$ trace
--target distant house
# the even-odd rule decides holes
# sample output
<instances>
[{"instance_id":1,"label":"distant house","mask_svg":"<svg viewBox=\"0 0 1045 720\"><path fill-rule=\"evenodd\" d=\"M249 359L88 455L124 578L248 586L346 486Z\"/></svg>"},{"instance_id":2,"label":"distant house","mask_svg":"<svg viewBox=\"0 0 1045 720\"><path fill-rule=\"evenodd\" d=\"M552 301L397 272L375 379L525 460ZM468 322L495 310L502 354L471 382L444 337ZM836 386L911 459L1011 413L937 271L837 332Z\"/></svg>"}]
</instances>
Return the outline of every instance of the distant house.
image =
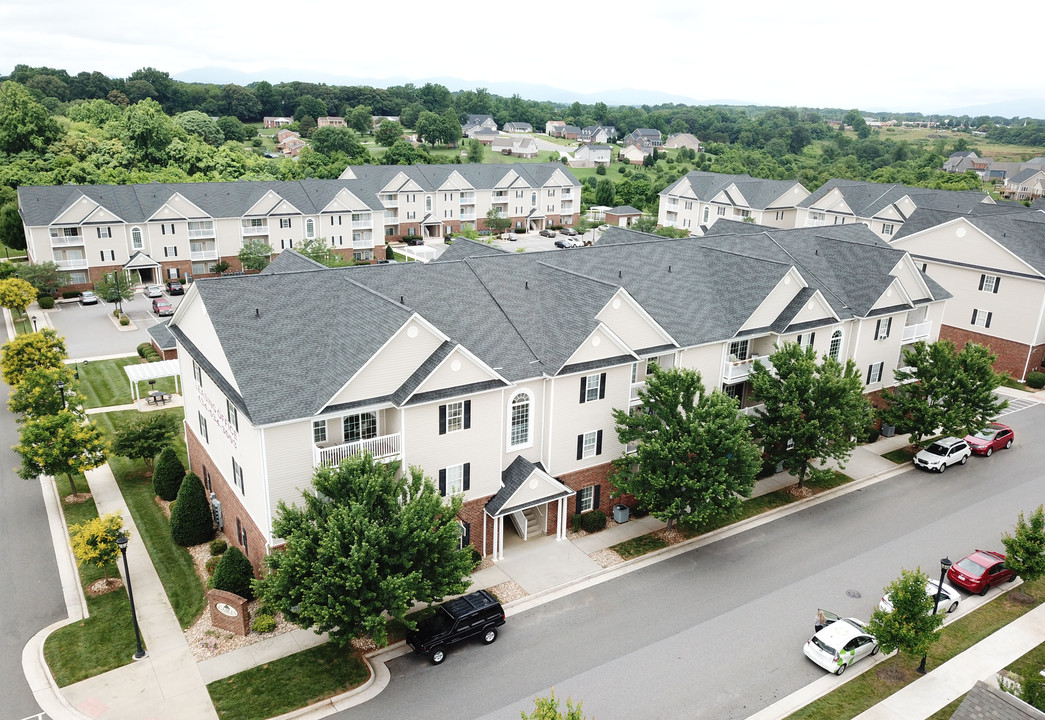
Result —
<instances>
[{"instance_id":1,"label":"distant house","mask_svg":"<svg viewBox=\"0 0 1045 720\"><path fill-rule=\"evenodd\" d=\"M533 133L533 128L531 124L524 122L510 122L505 124L504 128L504 132L511 133Z\"/></svg>"},{"instance_id":2,"label":"distant house","mask_svg":"<svg viewBox=\"0 0 1045 720\"><path fill-rule=\"evenodd\" d=\"M566 139L573 140L579 139L581 129L579 127L571 125L564 125L562 137Z\"/></svg>"},{"instance_id":3,"label":"distant house","mask_svg":"<svg viewBox=\"0 0 1045 720\"><path fill-rule=\"evenodd\" d=\"M652 154L652 148L635 145L627 145L620 151L619 156L621 160L636 165L642 165L645 157Z\"/></svg>"},{"instance_id":4,"label":"distant house","mask_svg":"<svg viewBox=\"0 0 1045 720\"><path fill-rule=\"evenodd\" d=\"M476 136L473 134L482 129L496 133L498 129L495 121L490 115L474 114L469 114L465 122L462 126L462 134L470 138Z\"/></svg>"},{"instance_id":5,"label":"distant house","mask_svg":"<svg viewBox=\"0 0 1045 720\"><path fill-rule=\"evenodd\" d=\"M632 145L642 147L660 147L663 143L662 136L659 130L647 128L637 128L632 132L625 136L621 144L627 146Z\"/></svg>"},{"instance_id":6,"label":"distant house","mask_svg":"<svg viewBox=\"0 0 1045 720\"><path fill-rule=\"evenodd\" d=\"M500 133L496 129L492 130L483 126L471 127L466 135L471 139L475 139L485 145L492 145L495 140L500 137Z\"/></svg>"},{"instance_id":7,"label":"distant house","mask_svg":"<svg viewBox=\"0 0 1045 720\"><path fill-rule=\"evenodd\" d=\"M982 178L986 176L993 162L993 158L980 158L974 151L960 151L951 154L941 169L946 172L955 173L963 173L969 170L973 170Z\"/></svg>"},{"instance_id":8,"label":"distant house","mask_svg":"<svg viewBox=\"0 0 1045 720\"><path fill-rule=\"evenodd\" d=\"M547 121L545 131L547 135L554 137L563 137L566 125L564 121L552 120L551 121Z\"/></svg>"},{"instance_id":9,"label":"distant house","mask_svg":"<svg viewBox=\"0 0 1045 720\"><path fill-rule=\"evenodd\" d=\"M538 151L537 145L533 138L525 137L497 136L492 142L491 149L495 152L499 152L505 155L522 158L536 158Z\"/></svg>"},{"instance_id":10,"label":"distant house","mask_svg":"<svg viewBox=\"0 0 1045 720\"><path fill-rule=\"evenodd\" d=\"M689 133L678 133L668 137L663 146L668 149L687 148L692 149L697 152L703 151L703 147L699 140L693 135Z\"/></svg>"},{"instance_id":11,"label":"distant house","mask_svg":"<svg viewBox=\"0 0 1045 720\"><path fill-rule=\"evenodd\" d=\"M1045 197L1045 170L1029 167L1006 179L1003 185L998 189L1003 198L1020 201L1029 200L1036 198Z\"/></svg>"},{"instance_id":12,"label":"distant house","mask_svg":"<svg viewBox=\"0 0 1045 720\"><path fill-rule=\"evenodd\" d=\"M296 138L300 139L300 136L298 132L287 130L279 130L276 135L277 146L289 139Z\"/></svg>"},{"instance_id":13,"label":"distant house","mask_svg":"<svg viewBox=\"0 0 1045 720\"><path fill-rule=\"evenodd\" d=\"M284 155L294 157L298 156L302 148L306 147L306 143L299 138L290 138L283 142L279 146Z\"/></svg>"},{"instance_id":14,"label":"distant house","mask_svg":"<svg viewBox=\"0 0 1045 720\"><path fill-rule=\"evenodd\" d=\"M643 212L631 206L626 205L612 208L604 211L604 220L607 225L623 227L630 227L636 220L641 219Z\"/></svg>"},{"instance_id":15,"label":"distant house","mask_svg":"<svg viewBox=\"0 0 1045 720\"><path fill-rule=\"evenodd\" d=\"M375 132L382 122L388 121L397 123L401 122L399 116L385 116L375 115L371 117L372 121L372 126Z\"/></svg>"},{"instance_id":16,"label":"distant house","mask_svg":"<svg viewBox=\"0 0 1045 720\"><path fill-rule=\"evenodd\" d=\"M604 144L612 140L616 139L617 134L615 128L611 126L589 126L581 129L578 139L581 143L593 143Z\"/></svg>"},{"instance_id":17,"label":"distant house","mask_svg":"<svg viewBox=\"0 0 1045 720\"><path fill-rule=\"evenodd\" d=\"M680 228L698 236L720 220L730 220L780 228L796 227L797 206L810 194L797 180L773 180L756 178L746 175L734 175L697 171L691 171L659 193L658 226Z\"/></svg>"},{"instance_id":18,"label":"distant house","mask_svg":"<svg viewBox=\"0 0 1045 720\"><path fill-rule=\"evenodd\" d=\"M609 166L612 158L612 149L610 145L592 144L581 144L573 154L573 157L567 162L571 167L582 168L587 168L601 166Z\"/></svg>"},{"instance_id":19,"label":"distant house","mask_svg":"<svg viewBox=\"0 0 1045 720\"><path fill-rule=\"evenodd\" d=\"M347 124L344 118L339 116L325 116L317 118L317 128L328 127L347 127Z\"/></svg>"},{"instance_id":20,"label":"distant house","mask_svg":"<svg viewBox=\"0 0 1045 720\"><path fill-rule=\"evenodd\" d=\"M273 129L288 125L293 122L293 117L273 116L267 116L263 118L264 129Z\"/></svg>"}]
</instances>

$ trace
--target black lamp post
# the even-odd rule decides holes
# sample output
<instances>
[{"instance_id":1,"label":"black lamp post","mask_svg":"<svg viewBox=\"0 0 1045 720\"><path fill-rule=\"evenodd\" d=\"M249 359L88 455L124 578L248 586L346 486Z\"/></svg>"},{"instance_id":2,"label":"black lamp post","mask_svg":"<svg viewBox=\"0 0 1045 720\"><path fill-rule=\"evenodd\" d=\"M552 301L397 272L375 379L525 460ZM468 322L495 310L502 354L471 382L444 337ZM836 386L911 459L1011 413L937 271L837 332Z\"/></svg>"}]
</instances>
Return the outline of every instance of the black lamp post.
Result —
<instances>
[{"instance_id":1,"label":"black lamp post","mask_svg":"<svg viewBox=\"0 0 1045 720\"><path fill-rule=\"evenodd\" d=\"M123 559L128 595L130 601L132 616L136 638L137 650L133 657L136 661L145 658L147 654L142 645L140 632L135 610L131 583L127 561L126 552L128 543L128 539L126 535L122 534L117 538L117 543Z\"/></svg>"},{"instance_id":2,"label":"black lamp post","mask_svg":"<svg viewBox=\"0 0 1045 720\"><path fill-rule=\"evenodd\" d=\"M936 616L937 610L942 593L942 586L947 572L952 563L947 556L940 560L941 572L937 591L934 597L934 603L931 615ZM920 674L926 674L926 664L927 656L923 655L921 662L916 671Z\"/></svg>"},{"instance_id":3,"label":"black lamp post","mask_svg":"<svg viewBox=\"0 0 1045 720\"><path fill-rule=\"evenodd\" d=\"M67 409L67 405L65 393L64 388L66 384L62 381L57 381L57 387L62 399L63 405L63 411Z\"/></svg>"},{"instance_id":4,"label":"black lamp post","mask_svg":"<svg viewBox=\"0 0 1045 720\"><path fill-rule=\"evenodd\" d=\"M37 316L34 315L30 317L33 325L34 332L38 331L37 330Z\"/></svg>"}]
</instances>

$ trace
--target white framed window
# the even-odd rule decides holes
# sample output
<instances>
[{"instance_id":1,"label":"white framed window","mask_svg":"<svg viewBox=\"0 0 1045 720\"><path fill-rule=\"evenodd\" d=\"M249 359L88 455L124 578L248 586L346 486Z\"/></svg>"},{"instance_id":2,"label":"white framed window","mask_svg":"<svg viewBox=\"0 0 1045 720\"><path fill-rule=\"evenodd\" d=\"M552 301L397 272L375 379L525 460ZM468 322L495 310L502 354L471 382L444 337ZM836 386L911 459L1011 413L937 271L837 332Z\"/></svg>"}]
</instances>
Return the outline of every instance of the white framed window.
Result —
<instances>
[{"instance_id":1,"label":"white framed window","mask_svg":"<svg viewBox=\"0 0 1045 720\"><path fill-rule=\"evenodd\" d=\"M781 210L780 211L776 211L775 216L775 220L779 221L784 219L785 215L785 211Z\"/></svg>"},{"instance_id":2,"label":"white framed window","mask_svg":"<svg viewBox=\"0 0 1045 720\"><path fill-rule=\"evenodd\" d=\"M315 443L322 443L327 441L327 424L325 420L319 420L317 421L313 421L313 438Z\"/></svg>"},{"instance_id":3,"label":"white framed window","mask_svg":"<svg viewBox=\"0 0 1045 720\"><path fill-rule=\"evenodd\" d=\"M88 281L87 274L82 271L74 271L72 272L67 272L70 284L86 284Z\"/></svg>"},{"instance_id":4,"label":"white framed window","mask_svg":"<svg viewBox=\"0 0 1045 720\"><path fill-rule=\"evenodd\" d=\"M97 227L97 238L111 238L112 234L111 227Z\"/></svg>"},{"instance_id":5,"label":"white framed window","mask_svg":"<svg viewBox=\"0 0 1045 720\"><path fill-rule=\"evenodd\" d=\"M751 215L750 211L745 209L746 210L741 210L739 211L739 215L744 218L749 218Z\"/></svg>"},{"instance_id":6,"label":"white framed window","mask_svg":"<svg viewBox=\"0 0 1045 720\"><path fill-rule=\"evenodd\" d=\"M373 251L369 249L364 250L353 250L353 259L361 261L373 259Z\"/></svg>"},{"instance_id":7,"label":"white framed window","mask_svg":"<svg viewBox=\"0 0 1045 720\"><path fill-rule=\"evenodd\" d=\"M193 275L202 275L211 272L212 263L208 262L191 262L191 271ZM177 268L171 268L175 270Z\"/></svg>"},{"instance_id":8,"label":"white framed window","mask_svg":"<svg viewBox=\"0 0 1045 720\"><path fill-rule=\"evenodd\" d=\"M804 349L812 346L815 339L815 332L810 332L808 333L803 333L798 335L796 339L797 344Z\"/></svg>"},{"instance_id":9,"label":"white framed window","mask_svg":"<svg viewBox=\"0 0 1045 720\"><path fill-rule=\"evenodd\" d=\"M280 218L279 223L280 221L280 229L287 229L291 228L291 218Z\"/></svg>"},{"instance_id":10,"label":"white framed window","mask_svg":"<svg viewBox=\"0 0 1045 720\"><path fill-rule=\"evenodd\" d=\"M883 223L882 228L882 234L887 236L891 236L894 232L894 224L890 223Z\"/></svg>"},{"instance_id":11,"label":"white framed window","mask_svg":"<svg viewBox=\"0 0 1045 720\"><path fill-rule=\"evenodd\" d=\"M137 250L141 250L143 247L143 241L142 232L140 227L133 227L131 230L132 249Z\"/></svg>"},{"instance_id":12,"label":"white framed window","mask_svg":"<svg viewBox=\"0 0 1045 720\"><path fill-rule=\"evenodd\" d=\"M235 429L237 431L239 430L238 423L238 411L237 409L228 398L226 398L227 412L227 416L230 423Z\"/></svg>"},{"instance_id":13,"label":"white framed window","mask_svg":"<svg viewBox=\"0 0 1045 720\"><path fill-rule=\"evenodd\" d=\"M377 436L377 421L376 412L368 412L346 416L343 421L344 442L353 442L366 439L371 439Z\"/></svg>"},{"instance_id":14,"label":"white framed window","mask_svg":"<svg viewBox=\"0 0 1045 720\"><path fill-rule=\"evenodd\" d=\"M882 378L883 367L884 363L882 362L869 365L867 373L866 384L869 385L880 382Z\"/></svg>"},{"instance_id":15,"label":"white framed window","mask_svg":"<svg viewBox=\"0 0 1045 720\"><path fill-rule=\"evenodd\" d=\"M687 210L692 210L693 208L693 202L691 201L685 201L684 204L684 209Z\"/></svg>"},{"instance_id":16,"label":"white framed window","mask_svg":"<svg viewBox=\"0 0 1045 720\"><path fill-rule=\"evenodd\" d=\"M717 215L720 216L725 216L726 214L726 209L724 206L721 206L717 207Z\"/></svg>"},{"instance_id":17,"label":"white framed window","mask_svg":"<svg viewBox=\"0 0 1045 720\"><path fill-rule=\"evenodd\" d=\"M833 221L835 225L841 225L845 224L846 217L842 216L835 216Z\"/></svg>"},{"instance_id":18,"label":"white framed window","mask_svg":"<svg viewBox=\"0 0 1045 720\"><path fill-rule=\"evenodd\" d=\"M177 257L178 253L178 249L177 246L164 246L164 257Z\"/></svg>"},{"instance_id":19,"label":"white framed window","mask_svg":"<svg viewBox=\"0 0 1045 720\"><path fill-rule=\"evenodd\" d=\"M459 402L448 403L445 407L445 433L451 433L464 430L465 401L457 401Z\"/></svg>"},{"instance_id":20,"label":"white framed window","mask_svg":"<svg viewBox=\"0 0 1045 720\"><path fill-rule=\"evenodd\" d=\"M440 469L439 474L439 491L441 496L447 496L467 492L470 488L470 463L465 463Z\"/></svg>"},{"instance_id":21,"label":"white framed window","mask_svg":"<svg viewBox=\"0 0 1045 720\"><path fill-rule=\"evenodd\" d=\"M979 290L983 292L997 294L1000 284L1000 277L992 275L981 274L979 285Z\"/></svg>"},{"instance_id":22,"label":"white framed window","mask_svg":"<svg viewBox=\"0 0 1045 720\"><path fill-rule=\"evenodd\" d=\"M527 391L521 391L512 397L509 406L510 419L509 437L510 447L515 448L532 444L531 431L531 415L532 397Z\"/></svg>"},{"instance_id":23,"label":"white framed window","mask_svg":"<svg viewBox=\"0 0 1045 720\"><path fill-rule=\"evenodd\" d=\"M828 356L835 360L839 360L843 334L841 329L836 329L832 334L829 347Z\"/></svg>"},{"instance_id":24,"label":"white framed window","mask_svg":"<svg viewBox=\"0 0 1045 720\"><path fill-rule=\"evenodd\" d=\"M876 328L874 336L876 340L883 340L888 338L890 333L892 317L880 318L876 323Z\"/></svg>"},{"instance_id":25,"label":"white framed window","mask_svg":"<svg viewBox=\"0 0 1045 720\"><path fill-rule=\"evenodd\" d=\"M243 475L243 468L233 456L232 460L233 472L233 484L238 487L241 493L245 495L245 487Z\"/></svg>"},{"instance_id":26,"label":"white framed window","mask_svg":"<svg viewBox=\"0 0 1045 720\"><path fill-rule=\"evenodd\" d=\"M731 360L744 360L748 359L749 349L749 340L731 341L729 348L729 356Z\"/></svg>"},{"instance_id":27,"label":"white framed window","mask_svg":"<svg viewBox=\"0 0 1045 720\"><path fill-rule=\"evenodd\" d=\"M580 460L600 455L602 451L602 440L603 430L597 430L584 433L578 436L577 459Z\"/></svg>"},{"instance_id":28,"label":"white framed window","mask_svg":"<svg viewBox=\"0 0 1045 720\"><path fill-rule=\"evenodd\" d=\"M425 199L425 211L431 213L433 205L433 201L432 196L426 194Z\"/></svg>"},{"instance_id":29,"label":"white framed window","mask_svg":"<svg viewBox=\"0 0 1045 720\"><path fill-rule=\"evenodd\" d=\"M705 206L703 214L703 222L706 223L709 221L709 208Z\"/></svg>"},{"instance_id":30,"label":"white framed window","mask_svg":"<svg viewBox=\"0 0 1045 720\"><path fill-rule=\"evenodd\" d=\"M193 361L192 366L194 379L198 385L202 386L202 373L201 369L199 365L196 361Z\"/></svg>"},{"instance_id":31,"label":"white framed window","mask_svg":"<svg viewBox=\"0 0 1045 720\"><path fill-rule=\"evenodd\" d=\"M200 433L201 437L204 441L209 443L209 437L206 418L203 416L202 412L198 412L198 418Z\"/></svg>"},{"instance_id":32,"label":"white framed window","mask_svg":"<svg viewBox=\"0 0 1045 720\"><path fill-rule=\"evenodd\" d=\"M606 373L597 373L581 377L580 386L580 403L590 402L601 399L605 397L605 387Z\"/></svg>"},{"instance_id":33,"label":"white framed window","mask_svg":"<svg viewBox=\"0 0 1045 720\"><path fill-rule=\"evenodd\" d=\"M972 317L972 325L980 327L989 328L992 320L992 312L990 312L983 310L974 309Z\"/></svg>"},{"instance_id":34,"label":"white framed window","mask_svg":"<svg viewBox=\"0 0 1045 720\"><path fill-rule=\"evenodd\" d=\"M313 218L308 218L305 222L305 235L307 239L314 239L316 235L315 234L315 222Z\"/></svg>"},{"instance_id":35,"label":"white framed window","mask_svg":"<svg viewBox=\"0 0 1045 720\"><path fill-rule=\"evenodd\" d=\"M281 249L293 248L293 238L282 238L280 242L281 244Z\"/></svg>"},{"instance_id":36,"label":"white framed window","mask_svg":"<svg viewBox=\"0 0 1045 720\"><path fill-rule=\"evenodd\" d=\"M738 402L742 400L743 392L743 383L734 383L734 384L723 385L723 392L726 396L737 400Z\"/></svg>"},{"instance_id":37,"label":"white framed window","mask_svg":"<svg viewBox=\"0 0 1045 720\"><path fill-rule=\"evenodd\" d=\"M595 486L589 486L578 490L577 505L577 509L580 514L594 509L594 492Z\"/></svg>"}]
</instances>

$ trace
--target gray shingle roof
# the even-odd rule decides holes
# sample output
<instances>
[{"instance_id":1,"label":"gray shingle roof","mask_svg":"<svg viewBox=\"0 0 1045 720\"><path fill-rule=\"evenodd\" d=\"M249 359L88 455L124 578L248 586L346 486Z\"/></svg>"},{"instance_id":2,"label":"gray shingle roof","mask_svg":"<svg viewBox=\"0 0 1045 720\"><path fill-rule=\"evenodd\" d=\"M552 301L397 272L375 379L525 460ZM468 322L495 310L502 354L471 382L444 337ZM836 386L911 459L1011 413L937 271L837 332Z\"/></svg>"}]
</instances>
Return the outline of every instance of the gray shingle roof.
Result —
<instances>
[{"instance_id":1,"label":"gray shingle roof","mask_svg":"<svg viewBox=\"0 0 1045 720\"><path fill-rule=\"evenodd\" d=\"M325 267L323 264L304 256L292 249L288 249L281 252L260 272L264 274L268 274L286 272L299 272L322 269Z\"/></svg>"},{"instance_id":2,"label":"gray shingle roof","mask_svg":"<svg viewBox=\"0 0 1045 720\"><path fill-rule=\"evenodd\" d=\"M977 191L954 191L906 186L902 184L888 184L842 179L831 179L798 204L798 207L809 208L814 207L832 190L837 189L857 217L873 217L906 196L910 197L918 208L947 209L965 213L976 212L980 205L988 204L983 200L989 200L989 196Z\"/></svg>"},{"instance_id":3,"label":"gray shingle roof","mask_svg":"<svg viewBox=\"0 0 1045 720\"><path fill-rule=\"evenodd\" d=\"M756 178L746 175L731 175L700 171L691 171L659 193L662 197L669 195L686 179L689 183L696 199L708 202L720 193L725 191L734 184L748 203L747 207L758 209L766 209L795 186L803 187L797 180L771 180ZM737 199L731 197L731 201L734 205Z\"/></svg>"},{"instance_id":4,"label":"gray shingle roof","mask_svg":"<svg viewBox=\"0 0 1045 720\"><path fill-rule=\"evenodd\" d=\"M1024 702L1012 694L978 680L951 716L951 720L1045 720L1045 713Z\"/></svg>"}]
</instances>

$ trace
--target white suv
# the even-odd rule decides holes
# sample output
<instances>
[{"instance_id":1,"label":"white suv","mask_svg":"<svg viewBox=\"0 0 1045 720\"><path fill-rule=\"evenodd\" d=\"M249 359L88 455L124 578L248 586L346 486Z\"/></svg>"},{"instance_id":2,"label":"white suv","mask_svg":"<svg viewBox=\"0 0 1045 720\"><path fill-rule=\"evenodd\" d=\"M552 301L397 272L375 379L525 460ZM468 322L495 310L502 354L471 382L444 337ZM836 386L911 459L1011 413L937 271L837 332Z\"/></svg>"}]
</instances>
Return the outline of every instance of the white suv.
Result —
<instances>
[{"instance_id":1,"label":"white suv","mask_svg":"<svg viewBox=\"0 0 1045 720\"><path fill-rule=\"evenodd\" d=\"M942 473L948 466L959 463L964 465L972 453L971 448L965 440L953 437L946 437L934 442L928 447L922 450L915 455L913 460L914 466Z\"/></svg>"}]
</instances>

